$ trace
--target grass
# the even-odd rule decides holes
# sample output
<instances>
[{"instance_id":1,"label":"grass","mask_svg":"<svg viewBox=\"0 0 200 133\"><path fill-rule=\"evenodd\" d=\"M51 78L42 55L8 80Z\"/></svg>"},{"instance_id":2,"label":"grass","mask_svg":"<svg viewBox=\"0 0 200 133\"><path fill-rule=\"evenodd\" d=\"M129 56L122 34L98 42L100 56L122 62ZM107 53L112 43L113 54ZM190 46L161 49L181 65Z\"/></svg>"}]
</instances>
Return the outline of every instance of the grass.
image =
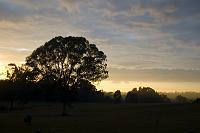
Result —
<instances>
[{"instance_id":1,"label":"grass","mask_svg":"<svg viewBox=\"0 0 200 133\"><path fill-rule=\"evenodd\" d=\"M42 133L52 133L53 129L57 133L129 133L127 132L136 133L188 133L193 131L200 132L200 105L196 104L114 104L90 103L74 104L74 108L70 109L69 111L72 115L64 117L60 116L62 107L62 104L42 103L38 104L34 103L35 104L29 104L25 109L21 110L17 110L10 112L0 112L0 133L36 133L36 130L41 127ZM32 112L33 116L33 120L31 125L26 125L23 120L25 112Z\"/></svg>"}]
</instances>

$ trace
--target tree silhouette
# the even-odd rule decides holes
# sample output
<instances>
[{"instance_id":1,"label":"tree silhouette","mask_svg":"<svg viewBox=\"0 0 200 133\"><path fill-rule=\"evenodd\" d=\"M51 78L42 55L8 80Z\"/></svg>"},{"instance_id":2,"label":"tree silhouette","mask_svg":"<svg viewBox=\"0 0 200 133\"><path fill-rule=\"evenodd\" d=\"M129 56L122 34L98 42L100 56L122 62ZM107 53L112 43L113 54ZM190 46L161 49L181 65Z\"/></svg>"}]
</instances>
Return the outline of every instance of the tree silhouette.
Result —
<instances>
[{"instance_id":1,"label":"tree silhouette","mask_svg":"<svg viewBox=\"0 0 200 133\"><path fill-rule=\"evenodd\" d=\"M58 36L45 43L45 44L34 50L32 54L26 58L26 65L30 67L32 72L35 74L34 79L37 82L43 80L47 80L51 82L55 82L63 91L62 102L63 100L63 115L67 114L66 113L66 105L69 100L70 95L70 91L74 89L82 79L95 82L96 81L100 81L107 78L108 74L106 61L106 55L101 51L99 51L95 44L90 44L88 40L83 37L64 37Z\"/></svg>"},{"instance_id":2,"label":"tree silhouette","mask_svg":"<svg viewBox=\"0 0 200 133\"><path fill-rule=\"evenodd\" d=\"M137 103L138 101L138 93L137 88L133 88L133 90L128 92L125 98L125 100L127 103L132 102L133 103Z\"/></svg>"},{"instance_id":3,"label":"tree silhouette","mask_svg":"<svg viewBox=\"0 0 200 133\"><path fill-rule=\"evenodd\" d=\"M125 101L128 103L149 103L164 102L170 102L170 100L166 95L162 95L157 92L153 89L149 87L139 87L139 89L135 88L131 91L128 92L126 96Z\"/></svg>"},{"instance_id":4,"label":"tree silhouette","mask_svg":"<svg viewBox=\"0 0 200 133\"><path fill-rule=\"evenodd\" d=\"M119 91L118 89L116 92L115 90L113 97L115 102L117 103L121 102L122 98L120 89Z\"/></svg>"},{"instance_id":5,"label":"tree silhouette","mask_svg":"<svg viewBox=\"0 0 200 133\"><path fill-rule=\"evenodd\" d=\"M5 99L9 100L10 102L10 109L13 110L14 106L14 102L16 101L27 102L27 96L26 96L28 91L30 90L26 89L29 87L30 83L31 80L29 78L31 77L30 72L26 66L25 65L19 66L13 63L9 63L11 64L8 64L7 75L7 79L5 81L8 83L6 87L7 88L5 92Z\"/></svg>"},{"instance_id":6,"label":"tree silhouette","mask_svg":"<svg viewBox=\"0 0 200 133\"><path fill-rule=\"evenodd\" d=\"M186 103L190 101L185 97L180 95L178 95L177 97L176 95L175 102L180 103Z\"/></svg>"}]
</instances>

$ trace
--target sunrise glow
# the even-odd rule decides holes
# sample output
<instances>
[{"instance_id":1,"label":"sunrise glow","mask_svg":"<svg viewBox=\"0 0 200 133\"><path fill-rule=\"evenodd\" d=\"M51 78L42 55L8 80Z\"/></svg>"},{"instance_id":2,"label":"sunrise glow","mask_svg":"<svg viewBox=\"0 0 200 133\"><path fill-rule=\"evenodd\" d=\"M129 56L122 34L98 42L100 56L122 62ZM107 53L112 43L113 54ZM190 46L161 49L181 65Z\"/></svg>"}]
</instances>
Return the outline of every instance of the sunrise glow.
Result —
<instances>
[{"instance_id":1,"label":"sunrise glow","mask_svg":"<svg viewBox=\"0 0 200 133\"><path fill-rule=\"evenodd\" d=\"M198 82L141 82L133 81L121 82L117 82L106 80L108 81L103 81L100 83L96 85L99 90L104 90L108 92L113 92L117 90L121 90L123 92L127 92L133 89L133 88L144 87L142 86L149 87L155 88L156 91L161 92L199 92L200 87L200 83Z\"/></svg>"},{"instance_id":2,"label":"sunrise glow","mask_svg":"<svg viewBox=\"0 0 200 133\"><path fill-rule=\"evenodd\" d=\"M200 91L199 85L200 81L200 59L199 20L199 9L198 2L182 1L180 3L173 1L130 1L118 1L96 0L88 2L81 1L55 0L28 1L16 0L0 0L0 7L0 67L1 79L5 78L5 66L10 63L14 63L18 64L25 63L25 58L31 54L33 50L42 45L47 41L56 36L82 36L88 39L92 43L96 44L98 48L104 52L107 56L107 60L109 73L109 78L97 85L97 88L107 91L112 91L119 89L123 91L127 91L134 87L143 86L149 86L159 91Z\"/></svg>"},{"instance_id":3,"label":"sunrise glow","mask_svg":"<svg viewBox=\"0 0 200 133\"><path fill-rule=\"evenodd\" d=\"M4 65L2 65L4 64L0 62L0 79L5 79L6 77L6 69Z\"/></svg>"}]
</instances>

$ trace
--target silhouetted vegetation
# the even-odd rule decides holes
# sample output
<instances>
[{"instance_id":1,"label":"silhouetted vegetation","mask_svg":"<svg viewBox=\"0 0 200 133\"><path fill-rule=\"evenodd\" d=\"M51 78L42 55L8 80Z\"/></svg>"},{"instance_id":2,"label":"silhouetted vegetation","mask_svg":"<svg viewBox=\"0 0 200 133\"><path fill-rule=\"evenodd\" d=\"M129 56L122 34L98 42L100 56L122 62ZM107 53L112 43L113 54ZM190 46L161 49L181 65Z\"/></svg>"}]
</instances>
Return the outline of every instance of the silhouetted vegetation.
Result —
<instances>
[{"instance_id":1,"label":"silhouetted vegetation","mask_svg":"<svg viewBox=\"0 0 200 133\"><path fill-rule=\"evenodd\" d=\"M6 100L10 102L10 110L13 110L14 108L14 104L15 102L19 102L23 104L25 104L27 101L28 103L29 95L28 93L31 93L32 88L31 85L33 83L29 82L29 80L30 79L26 78L29 73L24 65L23 65L19 67L15 64L14 63L10 63L9 65L8 63L7 78L8 79L2 80L0 82L0 95L2 100Z\"/></svg>"},{"instance_id":2,"label":"silhouetted vegetation","mask_svg":"<svg viewBox=\"0 0 200 133\"><path fill-rule=\"evenodd\" d=\"M178 103L185 103L189 102L189 98L188 100L186 97L179 95L177 97L176 95L175 102Z\"/></svg>"},{"instance_id":3,"label":"silhouetted vegetation","mask_svg":"<svg viewBox=\"0 0 200 133\"><path fill-rule=\"evenodd\" d=\"M63 102L63 114L65 115L66 105L73 101L91 102L92 101L104 101L104 93L101 91L97 91L95 86L91 84L91 80L93 82L100 81L107 78L108 74L106 60L106 55L101 51L99 51L95 44L90 44L88 40L83 37L63 37L59 36L52 39L33 51L31 55L26 58L26 64L19 66L11 62L8 66L9 68L7 72L7 79L1 82L2 86L1 87L3 91L6 91L1 94L5 96L1 98L10 101L11 109L13 109L15 101L21 100L28 101L28 99L37 100L50 100L55 101L55 100Z\"/></svg>"},{"instance_id":4,"label":"silhouetted vegetation","mask_svg":"<svg viewBox=\"0 0 200 133\"><path fill-rule=\"evenodd\" d=\"M128 103L155 103L166 102L170 102L170 100L166 95L162 95L158 93L153 89L149 87L139 87L139 89L135 88L131 91L128 92L126 96L125 101Z\"/></svg>"},{"instance_id":5,"label":"silhouetted vegetation","mask_svg":"<svg viewBox=\"0 0 200 133\"><path fill-rule=\"evenodd\" d=\"M162 94L167 95L170 99L174 99L179 95L186 97L188 99L195 100L195 99L200 97L200 93L198 92L194 92L190 91L192 92L159 92Z\"/></svg>"},{"instance_id":6,"label":"silhouetted vegetation","mask_svg":"<svg viewBox=\"0 0 200 133\"><path fill-rule=\"evenodd\" d=\"M121 92L122 91L119 90L115 91L113 96L114 100L114 102L118 103L122 102L122 97Z\"/></svg>"},{"instance_id":7,"label":"silhouetted vegetation","mask_svg":"<svg viewBox=\"0 0 200 133\"><path fill-rule=\"evenodd\" d=\"M199 105L200 101L200 98L196 98L193 102L194 103L198 103Z\"/></svg>"},{"instance_id":8,"label":"silhouetted vegetation","mask_svg":"<svg viewBox=\"0 0 200 133\"><path fill-rule=\"evenodd\" d=\"M103 102L104 100L104 92L100 90L99 92L94 85L90 82L87 80L80 80L80 81L76 89L75 90L75 95L74 95L77 100L81 102Z\"/></svg>"}]
</instances>

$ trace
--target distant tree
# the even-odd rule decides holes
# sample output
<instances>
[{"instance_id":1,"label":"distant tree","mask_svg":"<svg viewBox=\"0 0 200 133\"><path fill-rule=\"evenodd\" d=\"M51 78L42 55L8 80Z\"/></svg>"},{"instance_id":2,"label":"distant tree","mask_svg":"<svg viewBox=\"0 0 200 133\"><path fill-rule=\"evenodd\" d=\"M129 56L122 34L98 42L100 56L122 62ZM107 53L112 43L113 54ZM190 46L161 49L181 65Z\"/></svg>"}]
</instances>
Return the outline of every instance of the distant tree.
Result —
<instances>
[{"instance_id":1,"label":"distant tree","mask_svg":"<svg viewBox=\"0 0 200 133\"><path fill-rule=\"evenodd\" d=\"M175 98L175 102L178 103L187 103L189 101L186 97L179 95Z\"/></svg>"},{"instance_id":2,"label":"distant tree","mask_svg":"<svg viewBox=\"0 0 200 133\"><path fill-rule=\"evenodd\" d=\"M99 51L95 44L90 44L88 40L83 37L63 37L59 36L52 39L41 46L35 50L34 50L32 54L26 58L26 65L30 67L32 71L35 75L34 81L48 80L56 83L59 88L63 90L63 94L62 98L63 104L63 115L67 114L66 113L66 105L69 101L70 93L74 88L76 88L80 80L82 79L95 82L96 81L100 81L107 78L108 74L106 60L106 55L101 51Z\"/></svg>"},{"instance_id":3,"label":"distant tree","mask_svg":"<svg viewBox=\"0 0 200 133\"><path fill-rule=\"evenodd\" d=\"M158 93L153 89L149 87L139 87L139 89L135 88L131 91L128 92L126 96L125 101L128 103L148 103L163 102L170 102L169 98L165 95L161 95Z\"/></svg>"},{"instance_id":4,"label":"distant tree","mask_svg":"<svg viewBox=\"0 0 200 133\"><path fill-rule=\"evenodd\" d=\"M122 97L121 92L122 91L118 90L116 92L115 90L113 97L115 102L121 102L122 101Z\"/></svg>"},{"instance_id":5,"label":"distant tree","mask_svg":"<svg viewBox=\"0 0 200 133\"><path fill-rule=\"evenodd\" d=\"M196 98L193 102L194 103L198 103L199 105L200 101L200 98Z\"/></svg>"},{"instance_id":6,"label":"distant tree","mask_svg":"<svg viewBox=\"0 0 200 133\"><path fill-rule=\"evenodd\" d=\"M170 99L167 95L161 94L160 95L162 102L169 103L171 103L171 100Z\"/></svg>"},{"instance_id":7,"label":"distant tree","mask_svg":"<svg viewBox=\"0 0 200 133\"><path fill-rule=\"evenodd\" d=\"M160 95L153 89L149 87L140 87L138 90L139 102L161 102L162 100Z\"/></svg>"},{"instance_id":8,"label":"distant tree","mask_svg":"<svg viewBox=\"0 0 200 133\"><path fill-rule=\"evenodd\" d=\"M134 90L128 92L125 98L125 100L127 103L131 103L129 102L133 103L137 103L138 101L138 97L137 88L132 89Z\"/></svg>"},{"instance_id":9,"label":"distant tree","mask_svg":"<svg viewBox=\"0 0 200 133\"><path fill-rule=\"evenodd\" d=\"M77 87L76 91L78 99L83 102L88 102L95 101L95 97L97 90L95 86L90 82L87 80L80 80L80 81Z\"/></svg>"}]
</instances>

